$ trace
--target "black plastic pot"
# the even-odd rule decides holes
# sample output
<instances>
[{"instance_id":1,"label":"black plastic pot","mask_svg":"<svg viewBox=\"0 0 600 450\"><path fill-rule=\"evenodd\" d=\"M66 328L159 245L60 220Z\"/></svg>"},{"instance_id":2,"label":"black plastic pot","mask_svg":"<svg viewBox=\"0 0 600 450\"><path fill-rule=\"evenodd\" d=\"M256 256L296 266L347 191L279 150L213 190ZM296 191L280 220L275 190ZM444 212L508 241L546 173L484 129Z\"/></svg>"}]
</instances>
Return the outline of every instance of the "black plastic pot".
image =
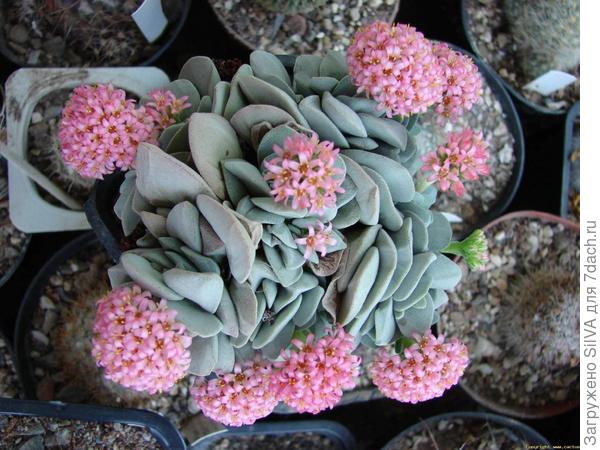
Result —
<instances>
[{"instance_id":1,"label":"black plastic pot","mask_svg":"<svg viewBox=\"0 0 600 450\"><path fill-rule=\"evenodd\" d=\"M18 268L23 260L28 249L31 239L31 234L27 234L25 242L19 254L15 260L13 264L9 269L4 275L0 277L0 288L9 280ZM8 173L6 169L7 163L4 158L0 158L0 165L5 169L5 173Z\"/></svg>"},{"instance_id":2,"label":"black plastic pot","mask_svg":"<svg viewBox=\"0 0 600 450\"><path fill-rule=\"evenodd\" d=\"M322 420L292 421L291 422L259 423L251 426L247 426L220 431L203 437L190 445L189 450L212 450L214 444L221 440L226 438L232 440L254 436L264 435L269 436L278 436L295 434L300 433L310 433L320 435L331 439L337 446L338 450L353 450L357 447L354 438L348 429L337 422Z\"/></svg>"},{"instance_id":3,"label":"black plastic pot","mask_svg":"<svg viewBox=\"0 0 600 450\"><path fill-rule=\"evenodd\" d=\"M434 416L417 423L401 432L401 433L385 445L382 450L392 450L396 442L403 438L407 435L415 432L419 432L424 429L428 429L433 428L435 424L442 420L464 419L467 420L478 420L491 423L511 430L524 441L531 448L541 448L549 450L553 448L547 440L535 430L519 421L495 414L474 412L455 412Z\"/></svg>"},{"instance_id":4,"label":"black plastic pot","mask_svg":"<svg viewBox=\"0 0 600 450\"><path fill-rule=\"evenodd\" d=\"M69 404L61 402L46 402L0 398L0 415L21 416L42 417L89 422L118 423L147 429L164 449L171 450L185 450L186 446L182 436L169 421L160 415L149 411L74 404Z\"/></svg>"},{"instance_id":5,"label":"black plastic pot","mask_svg":"<svg viewBox=\"0 0 600 450\"><path fill-rule=\"evenodd\" d=\"M569 111L566 118L564 139L563 160L562 185L561 192L561 197L560 212L561 216L566 218L568 216L569 208L569 192L571 172L571 156L573 149L573 141L575 126L575 122L580 118L580 104L578 101Z\"/></svg>"},{"instance_id":6,"label":"black plastic pot","mask_svg":"<svg viewBox=\"0 0 600 450\"><path fill-rule=\"evenodd\" d=\"M180 16L175 22L169 23L162 36L159 40L160 44L156 51L148 58L133 65L149 66L153 64L173 43L181 31L186 21L190 11L192 0L183 0L183 2ZM17 66L24 67L29 67L28 63L23 65L20 61L8 47L5 42L3 33L0 33L0 53L8 60ZM0 0L0 9L3 3L8 0ZM0 20L0 27L4 26L3 20Z\"/></svg>"},{"instance_id":7,"label":"black plastic pot","mask_svg":"<svg viewBox=\"0 0 600 450\"><path fill-rule=\"evenodd\" d=\"M505 88L517 101L519 107L524 113L536 115L543 114L541 115L559 116L565 114L566 110L556 110L539 105L529 100L519 92L509 83L497 74L490 68ZM472 52L476 54L479 59L483 60L478 50L474 36L471 30L470 21L470 17L466 7L466 0L461 0L461 14L464 33Z\"/></svg>"},{"instance_id":8,"label":"black plastic pot","mask_svg":"<svg viewBox=\"0 0 600 450\"><path fill-rule=\"evenodd\" d=\"M98 239L105 249L113 261L117 262L123 250L122 243L125 238L120 222L114 212L113 208L119 193L119 189L124 179L124 172L116 172L107 176L101 181L97 181L84 205L85 214Z\"/></svg>"},{"instance_id":9,"label":"black plastic pot","mask_svg":"<svg viewBox=\"0 0 600 450\"><path fill-rule=\"evenodd\" d=\"M29 286L21 303L15 327L14 340L14 357L19 378L24 389L26 398L31 399L36 399L36 380L30 358L31 353L29 334L33 316L35 312L44 289L49 282L49 278L54 274L60 265L83 250L99 243L92 232L87 232L77 237L66 245L44 264Z\"/></svg>"}]
</instances>

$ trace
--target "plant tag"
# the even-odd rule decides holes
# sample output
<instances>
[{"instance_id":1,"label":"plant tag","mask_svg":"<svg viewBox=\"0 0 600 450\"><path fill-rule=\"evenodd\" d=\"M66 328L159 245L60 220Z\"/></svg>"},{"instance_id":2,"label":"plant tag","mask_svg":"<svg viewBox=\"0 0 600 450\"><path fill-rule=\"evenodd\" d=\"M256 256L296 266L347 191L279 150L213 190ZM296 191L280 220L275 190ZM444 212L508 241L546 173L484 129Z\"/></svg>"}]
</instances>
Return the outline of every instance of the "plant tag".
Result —
<instances>
[{"instance_id":1,"label":"plant tag","mask_svg":"<svg viewBox=\"0 0 600 450\"><path fill-rule=\"evenodd\" d=\"M451 223L461 223L464 221L463 220L460 216L450 213L446 212L442 212L442 216L443 214L447 220Z\"/></svg>"},{"instance_id":2,"label":"plant tag","mask_svg":"<svg viewBox=\"0 0 600 450\"><path fill-rule=\"evenodd\" d=\"M524 86L524 89L535 91L543 95L548 95L573 83L577 78L571 74L556 70L550 70Z\"/></svg>"},{"instance_id":3,"label":"plant tag","mask_svg":"<svg viewBox=\"0 0 600 450\"><path fill-rule=\"evenodd\" d=\"M131 15L136 24L148 42L151 43L158 39L165 29L167 27L168 21L162 8L161 0L145 0L136 11Z\"/></svg>"}]
</instances>

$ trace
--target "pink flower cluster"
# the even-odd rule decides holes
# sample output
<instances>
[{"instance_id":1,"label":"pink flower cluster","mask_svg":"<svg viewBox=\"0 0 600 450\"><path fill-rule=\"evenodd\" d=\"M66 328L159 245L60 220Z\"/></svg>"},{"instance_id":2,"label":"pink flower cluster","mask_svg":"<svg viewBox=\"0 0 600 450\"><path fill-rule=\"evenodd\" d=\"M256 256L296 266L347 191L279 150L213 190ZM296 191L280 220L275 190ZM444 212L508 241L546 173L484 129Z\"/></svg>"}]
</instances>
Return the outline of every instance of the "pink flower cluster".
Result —
<instances>
[{"instance_id":1,"label":"pink flower cluster","mask_svg":"<svg viewBox=\"0 0 600 450\"><path fill-rule=\"evenodd\" d=\"M344 389L353 389L356 384L355 380L359 372L360 357L352 355L354 338L345 332L342 327L329 330L327 335L315 341L314 335L309 335L304 343L296 338L292 342L294 350L282 353L280 362L276 362L275 385L280 399L299 412L308 412L316 414L327 408L331 408L340 401Z\"/></svg>"},{"instance_id":2,"label":"pink flower cluster","mask_svg":"<svg viewBox=\"0 0 600 450\"><path fill-rule=\"evenodd\" d=\"M443 71L433 51L432 43L413 27L403 24L392 25L382 22L376 22L360 29L355 35L347 53L349 72L359 92L365 92L372 98L376 100L389 117L396 115L407 116L411 114L425 112L429 106L440 101L444 86Z\"/></svg>"},{"instance_id":3,"label":"pink flower cluster","mask_svg":"<svg viewBox=\"0 0 600 450\"><path fill-rule=\"evenodd\" d=\"M150 101L145 104L145 108L154 120L157 137L159 132L171 125L177 123L180 113L193 105L187 102L188 97L184 96L177 98L174 93L169 90L155 89L148 94Z\"/></svg>"},{"instance_id":4,"label":"pink flower cluster","mask_svg":"<svg viewBox=\"0 0 600 450\"><path fill-rule=\"evenodd\" d=\"M278 402L283 401L300 412L309 412L315 414L327 408L332 408L342 398L342 389L353 389L359 369L360 358L351 354L353 349L353 337L343 331L343 327L339 326L317 340L313 334L307 336L305 343L297 339L292 341L294 348L288 351L282 351L280 360L274 364L260 359L240 365L236 364L233 373L226 374L218 373L216 379L198 378L191 392L203 414L228 426L248 425L271 413Z\"/></svg>"},{"instance_id":5,"label":"pink flower cluster","mask_svg":"<svg viewBox=\"0 0 600 450\"><path fill-rule=\"evenodd\" d=\"M191 362L191 357L188 349L192 339L185 326L174 319L178 312L168 309L165 299L156 304L148 292L143 292L139 286L117 288L98 301L95 321L92 353L98 365L104 368L106 377L126 387L139 391L146 391L152 394L169 390L177 381L184 377Z\"/></svg>"},{"instance_id":6,"label":"pink flower cluster","mask_svg":"<svg viewBox=\"0 0 600 450\"><path fill-rule=\"evenodd\" d=\"M472 181L476 180L482 175L489 175L490 169L486 162L489 157L486 143L483 138L482 132L475 133L472 129L466 129L459 133L455 132L449 133L447 144L438 146L437 151L430 152L422 157L424 164L420 169L425 172L433 172L427 179L431 182L438 182L441 190L446 192L450 187L457 196L463 196L465 191L463 180Z\"/></svg>"},{"instance_id":7,"label":"pink flower cluster","mask_svg":"<svg viewBox=\"0 0 600 450\"><path fill-rule=\"evenodd\" d=\"M272 363L266 360L247 361L242 365L236 364L233 372L228 374L218 373L216 377L211 379L198 378L191 390L192 395L201 409L203 414L228 426L239 426L252 424L257 420L270 414L278 403L277 397L271 389L271 382L273 370Z\"/></svg>"},{"instance_id":8,"label":"pink flower cluster","mask_svg":"<svg viewBox=\"0 0 600 450\"><path fill-rule=\"evenodd\" d=\"M370 375L374 383L385 396L403 402L417 403L441 396L443 392L458 382L469 362L467 347L456 339L444 343L444 336L436 337L428 330L421 338L418 334L413 335L416 343L405 349L403 355L391 354L388 350L383 348L379 350L375 359L369 367Z\"/></svg>"},{"instance_id":9,"label":"pink flower cluster","mask_svg":"<svg viewBox=\"0 0 600 450\"><path fill-rule=\"evenodd\" d=\"M138 143L149 140L154 130L152 119L142 110L136 110L134 101L126 98L125 90L115 89L111 84L105 85L101 84L96 86L84 85L75 88L71 97L64 107L59 133L62 157L67 165L83 176L102 179L104 175L111 173L117 168L126 170L133 166Z\"/></svg>"},{"instance_id":10,"label":"pink flower cluster","mask_svg":"<svg viewBox=\"0 0 600 450\"><path fill-rule=\"evenodd\" d=\"M413 27L403 24L392 25L382 22L375 22L360 29L355 35L347 53L347 59L350 75L359 92L364 92L378 102L379 106L390 117L397 115L404 116L425 112L428 107L437 104L436 110L444 117L455 118L470 108L480 98L482 81L475 65L470 58L451 49L445 44L433 44Z\"/></svg>"},{"instance_id":11,"label":"pink flower cluster","mask_svg":"<svg viewBox=\"0 0 600 450\"><path fill-rule=\"evenodd\" d=\"M296 209L308 208L311 214L317 213L321 216L326 208L335 206L337 193L343 193L344 189L340 187L343 181L342 170L334 166L339 152L332 142L326 141L319 142L317 135L313 134L310 138L304 134L296 133L295 135L286 137L282 148L277 145L272 146L276 156L264 161L266 172L264 176L265 180L272 181L271 192L276 202L282 202L287 204L291 199L291 208Z\"/></svg>"},{"instance_id":12,"label":"pink flower cluster","mask_svg":"<svg viewBox=\"0 0 600 450\"><path fill-rule=\"evenodd\" d=\"M314 252L320 252L322 257L326 255L328 251L327 247L336 244L337 240L332 235L332 226L331 222L326 228L319 220L315 223L319 230L315 230L315 226L311 225L308 225L308 236L301 238L296 238L295 241L298 245L305 246L304 257L306 259L310 258Z\"/></svg>"},{"instance_id":13,"label":"pink flower cluster","mask_svg":"<svg viewBox=\"0 0 600 450\"><path fill-rule=\"evenodd\" d=\"M474 104L478 101L482 94L482 80L477 67L469 56L463 54L452 49L446 43L436 43L433 47L433 51L444 71L444 92L442 100L436 107L436 111L440 114L441 118L446 118L454 120L463 114L465 110L470 110Z\"/></svg>"}]
</instances>

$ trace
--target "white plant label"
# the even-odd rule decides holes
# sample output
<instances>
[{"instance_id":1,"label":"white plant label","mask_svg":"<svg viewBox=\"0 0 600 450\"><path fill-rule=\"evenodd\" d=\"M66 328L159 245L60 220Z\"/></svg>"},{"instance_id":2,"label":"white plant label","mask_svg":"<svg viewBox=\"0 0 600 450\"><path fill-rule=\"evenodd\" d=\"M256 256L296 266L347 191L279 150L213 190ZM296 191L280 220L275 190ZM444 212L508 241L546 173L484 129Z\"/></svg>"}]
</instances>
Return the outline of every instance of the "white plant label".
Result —
<instances>
[{"instance_id":1,"label":"white plant label","mask_svg":"<svg viewBox=\"0 0 600 450\"><path fill-rule=\"evenodd\" d=\"M162 8L161 0L145 0L135 12L131 16L143 34L147 41L151 43L158 39L168 25L168 20Z\"/></svg>"},{"instance_id":2,"label":"white plant label","mask_svg":"<svg viewBox=\"0 0 600 450\"><path fill-rule=\"evenodd\" d=\"M563 88L576 81L577 78L571 74L556 70L550 70L524 86L524 89L535 91L545 96L549 95L558 90Z\"/></svg>"}]
</instances>

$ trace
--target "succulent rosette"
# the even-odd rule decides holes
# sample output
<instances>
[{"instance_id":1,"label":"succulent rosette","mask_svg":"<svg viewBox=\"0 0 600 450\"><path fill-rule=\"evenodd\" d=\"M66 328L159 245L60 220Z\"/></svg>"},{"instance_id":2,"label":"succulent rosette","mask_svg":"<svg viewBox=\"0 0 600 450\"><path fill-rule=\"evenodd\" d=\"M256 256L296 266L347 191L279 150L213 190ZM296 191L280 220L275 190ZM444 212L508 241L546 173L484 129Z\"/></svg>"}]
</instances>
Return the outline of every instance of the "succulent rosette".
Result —
<instances>
[{"instance_id":1,"label":"succulent rosette","mask_svg":"<svg viewBox=\"0 0 600 450\"><path fill-rule=\"evenodd\" d=\"M298 56L289 71L275 55L255 50L230 81L222 81L214 64L208 57L193 57L183 66L178 79L165 87L174 97L153 95L144 101L156 105L169 99L176 108L157 115L166 126L155 143L143 142L136 149L134 169L126 173L114 209L126 236L142 228L145 233L108 273L114 288L136 284L170 309L191 337L189 373L195 375L199 404L207 415L230 425L247 424L270 413L273 404L266 392L251 389L269 377L275 398L301 411L316 413L337 403L358 373L360 359L352 355L357 346L382 347L381 355L393 354L394 344L414 335L425 335L438 319L438 311L461 278L461 269L446 254L457 254L462 247L452 240L452 229L444 214L431 209L438 191L424 171L437 163L432 159L422 170L424 155L437 150L417 148L415 137L419 130L417 113L442 101L451 65L442 65L432 43L406 25L381 35L381 24L374 24L355 39L351 53L331 52L324 56ZM402 86L409 84L411 63L424 73L414 94L422 100L414 110L407 110L410 97L396 98L392 110L378 93L379 77L355 79L356 58L385 51L388 44L394 52L385 65L371 70L398 71ZM476 142L467 149L459 145L462 183L486 173L479 134L469 134L467 140ZM485 245L469 246L469 255L476 261ZM407 355L399 352L394 359L395 366ZM446 154L440 150L440 164L446 164ZM461 108L470 107L471 99L461 103Z\"/></svg>"}]
</instances>

